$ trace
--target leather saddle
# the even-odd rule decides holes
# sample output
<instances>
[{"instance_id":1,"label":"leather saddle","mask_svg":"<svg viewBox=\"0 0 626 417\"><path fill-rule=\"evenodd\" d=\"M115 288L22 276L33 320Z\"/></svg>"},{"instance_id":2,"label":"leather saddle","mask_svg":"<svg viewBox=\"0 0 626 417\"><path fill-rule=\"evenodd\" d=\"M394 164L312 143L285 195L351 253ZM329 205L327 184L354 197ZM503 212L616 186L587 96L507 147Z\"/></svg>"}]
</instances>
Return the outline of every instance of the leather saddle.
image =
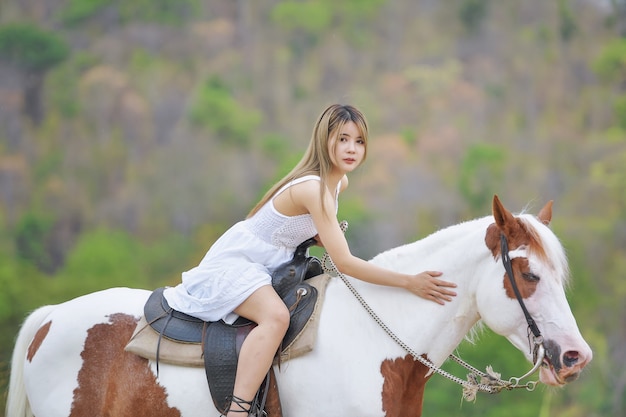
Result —
<instances>
[{"instance_id":1,"label":"leather saddle","mask_svg":"<svg viewBox=\"0 0 626 417\"><path fill-rule=\"evenodd\" d=\"M222 413L228 404L227 398L232 395L239 353L243 340L257 324L240 316L233 324L228 324L223 321L207 322L172 309L163 296L164 288L159 288L152 293L144 308L145 319L159 335L156 357L158 371L160 339L163 337L184 343L201 343L203 347L204 364L207 378L213 401L217 409ZM317 242L313 238L304 242L297 247L291 260L277 268L272 275L272 285L290 311L290 324L280 347L289 346L303 330L313 312L318 295L317 290L305 281L323 273L321 262L317 258L308 256L308 248ZM266 382L256 396L262 398L266 396L271 375L267 375Z\"/></svg>"}]
</instances>

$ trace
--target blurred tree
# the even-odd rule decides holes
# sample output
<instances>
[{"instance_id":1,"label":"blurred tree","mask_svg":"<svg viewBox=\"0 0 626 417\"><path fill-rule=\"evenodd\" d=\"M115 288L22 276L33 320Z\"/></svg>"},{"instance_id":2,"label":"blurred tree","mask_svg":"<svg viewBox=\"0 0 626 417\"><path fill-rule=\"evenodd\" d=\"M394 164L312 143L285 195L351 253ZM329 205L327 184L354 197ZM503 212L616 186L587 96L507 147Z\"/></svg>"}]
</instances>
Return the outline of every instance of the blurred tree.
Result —
<instances>
[{"instance_id":1,"label":"blurred tree","mask_svg":"<svg viewBox=\"0 0 626 417\"><path fill-rule=\"evenodd\" d=\"M484 207L489 207L490 202L495 192L500 189L503 182L503 176L505 172L505 154L503 150L496 146L485 144L477 144L470 147L466 153L461 164L459 174L458 185L459 191L469 205L471 211L471 215L477 215L483 212Z\"/></svg>"},{"instance_id":2,"label":"blurred tree","mask_svg":"<svg viewBox=\"0 0 626 417\"><path fill-rule=\"evenodd\" d=\"M347 0L339 2L331 0L317 1L299 1L289 0L277 3L272 10L271 15L272 20L282 29L291 33L290 45L296 56L301 57L307 50L315 45L319 39L330 29L336 29L342 32L347 39L351 40L354 45L365 46L371 34L366 30L367 22L376 17L377 13L384 4L385 0Z\"/></svg>"},{"instance_id":3,"label":"blurred tree","mask_svg":"<svg viewBox=\"0 0 626 417\"><path fill-rule=\"evenodd\" d=\"M559 20L559 32L561 40L568 43L576 33L578 29L577 24L575 20L574 14L569 4L569 0L559 0L558 6Z\"/></svg>"},{"instance_id":4,"label":"blurred tree","mask_svg":"<svg viewBox=\"0 0 626 417\"><path fill-rule=\"evenodd\" d=\"M197 15L199 8L199 0L136 0L131 2L127 1L113 0L70 0L59 13L60 19L69 26L77 26L92 18L105 14L112 16L114 21L122 22L135 21L145 21L177 26Z\"/></svg>"},{"instance_id":5,"label":"blurred tree","mask_svg":"<svg viewBox=\"0 0 626 417\"><path fill-rule=\"evenodd\" d=\"M49 237L52 229L53 221L48 215L33 212L29 212L24 214L16 226L15 236L17 254L22 259L32 263L36 267L45 272L53 272L54 268L54 263L48 247Z\"/></svg>"},{"instance_id":6,"label":"blurred tree","mask_svg":"<svg viewBox=\"0 0 626 417\"><path fill-rule=\"evenodd\" d=\"M132 1L118 0L121 15L124 21L144 21L153 22L175 26L179 26L183 24L199 14L200 0L134 0Z\"/></svg>"},{"instance_id":7,"label":"blurred tree","mask_svg":"<svg viewBox=\"0 0 626 417\"><path fill-rule=\"evenodd\" d=\"M605 187L610 191L610 195L616 196L614 201L618 203L616 207L612 207L622 222L626 222L626 173L623 168L626 161L626 106L626 39L619 39L610 43L602 49L599 56L594 63L594 70L601 78L614 87L616 96L613 100L613 120L607 131L602 136L605 145L612 149L605 157L594 162L591 168L592 177L596 180L598 185ZM626 245L626 231L622 231L618 228L613 231L624 235L623 241Z\"/></svg>"},{"instance_id":8,"label":"blurred tree","mask_svg":"<svg viewBox=\"0 0 626 417\"><path fill-rule=\"evenodd\" d=\"M218 76L212 76L201 85L197 92L189 114L192 123L197 126L211 130L225 143L229 143L239 146L246 146L251 141L251 134L261 121L261 116L258 111L246 108L239 103L225 83Z\"/></svg>"},{"instance_id":9,"label":"blurred tree","mask_svg":"<svg viewBox=\"0 0 626 417\"><path fill-rule=\"evenodd\" d=\"M620 128L626 132L626 94L625 94L615 99L614 111L617 124Z\"/></svg>"},{"instance_id":10,"label":"blurred tree","mask_svg":"<svg viewBox=\"0 0 626 417\"><path fill-rule=\"evenodd\" d=\"M622 38L612 40L605 46L601 50L598 57L593 63L593 69L603 80L615 83L622 86L622 88L626 88L626 39Z\"/></svg>"},{"instance_id":11,"label":"blurred tree","mask_svg":"<svg viewBox=\"0 0 626 417\"><path fill-rule=\"evenodd\" d=\"M49 84L55 87L47 89L47 96L50 104L50 108L60 113L62 117L69 119L76 118L79 114L81 109L79 96L79 81L85 72L99 63L99 59L93 54L87 51L74 52L67 60L57 67L52 70L49 75Z\"/></svg>"},{"instance_id":12,"label":"blurred tree","mask_svg":"<svg viewBox=\"0 0 626 417\"><path fill-rule=\"evenodd\" d=\"M69 0L63 9L59 13L62 22L70 26L74 26L81 23L85 20L96 14L108 4L110 4L110 0Z\"/></svg>"},{"instance_id":13,"label":"blurred tree","mask_svg":"<svg viewBox=\"0 0 626 417\"><path fill-rule=\"evenodd\" d=\"M277 3L271 11L271 17L272 21L276 26L289 34L289 48L294 58L294 66L302 65L302 61L310 49L314 47L323 36L324 33L330 29L333 23L333 14L331 9L321 2L313 2L309 1L303 2L289 0ZM297 88L294 94L301 94L301 89ZM292 77L297 74L291 72L288 76Z\"/></svg>"},{"instance_id":14,"label":"blurred tree","mask_svg":"<svg viewBox=\"0 0 626 417\"><path fill-rule=\"evenodd\" d=\"M318 36L323 34L323 31L329 28L332 23L332 10L322 3L318 2L306 2L284 1L276 4L273 9L271 15L272 20L283 29L297 31L307 36L309 40L310 44L314 43Z\"/></svg>"},{"instance_id":15,"label":"blurred tree","mask_svg":"<svg viewBox=\"0 0 626 417\"><path fill-rule=\"evenodd\" d=\"M328 0L324 0L323 2L327 8L333 11L334 15L334 27L338 29L346 39L350 41L353 46L364 48L369 47L374 36L370 29L380 14L382 7L388 2L385 0L346 0L342 1Z\"/></svg>"},{"instance_id":16,"label":"blurred tree","mask_svg":"<svg viewBox=\"0 0 626 417\"><path fill-rule=\"evenodd\" d=\"M610 19L612 23L616 23L617 31L622 37L626 37L626 2L619 0L610 0L611 5L613 13Z\"/></svg>"},{"instance_id":17,"label":"blurred tree","mask_svg":"<svg viewBox=\"0 0 626 417\"><path fill-rule=\"evenodd\" d=\"M22 79L24 94L24 112L35 124L39 124L44 116L41 95L46 72L64 60L69 54L69 49L66 43L54 33L42 30L38 26L27 23L11 23L0 28L0 58L14 65L24 73Z\"/></svg>"},{"instance_id":18,"label":"blurred tree","mask_svg":"<svg viewBox=\"0 0 626 417\"><path fill-rule=\"evenodd\" d=\"M466 32L473 34L477 33L481 27L488 14L489 8L488 0L463 0L459 5L459 11L458 9L459 18Z\"/></svg>"},{"instance_id":19,"label":"blurred tree","mask_svg":"<svg viewBox=\"0 0 626 417\"><path fill-rule=\"evenodd\" d=\"M269 158L277 162L279 162L289 158L293 154L292 145L290 141L286 138L280 135L276 134L269 134L261 139L261 148L265 155Z\"/></svg>"}]
</instances>

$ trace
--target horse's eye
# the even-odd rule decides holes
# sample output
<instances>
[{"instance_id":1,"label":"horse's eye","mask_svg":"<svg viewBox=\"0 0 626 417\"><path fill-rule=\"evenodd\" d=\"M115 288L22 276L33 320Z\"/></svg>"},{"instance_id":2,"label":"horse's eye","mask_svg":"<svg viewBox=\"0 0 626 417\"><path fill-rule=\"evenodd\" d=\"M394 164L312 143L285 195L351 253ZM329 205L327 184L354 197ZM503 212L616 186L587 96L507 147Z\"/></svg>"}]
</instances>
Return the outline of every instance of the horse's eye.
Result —
<instances>
[{"instance_id":1,"label":"horse's eye","mask_svg":"<svg viewBox=\"0 0 626 417\"><path fill-rule=\"evenodd\" d=\"M524 279L530 282L538 282L540 279L541 278L537 275L533 273L529 272L523 272L522 275Z\"/></svg>"}]
</instances>

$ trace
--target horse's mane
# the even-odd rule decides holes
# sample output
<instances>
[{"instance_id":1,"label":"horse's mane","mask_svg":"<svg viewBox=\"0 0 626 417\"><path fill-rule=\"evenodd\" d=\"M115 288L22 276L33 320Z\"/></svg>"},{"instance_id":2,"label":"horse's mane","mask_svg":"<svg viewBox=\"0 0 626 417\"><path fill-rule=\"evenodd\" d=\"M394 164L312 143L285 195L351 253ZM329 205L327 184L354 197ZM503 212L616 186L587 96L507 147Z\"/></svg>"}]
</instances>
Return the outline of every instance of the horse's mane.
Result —
<instances>
[{"instance_id":1,"label":"horse's mane","mask_svg":"<svg viewBox=\"0 0 626 417\"><path fill-rule=\"evenodd\" d=\"M370 260L375 264L391 268L394 264L393 261L409 253L413 254L427 246L431 253L462 237L478 233L481 241L488 226L494 222L493 216L485 216L476 219L463 222L443 228L419 240L382 252ZM516 216L530 237L531 241L528 250L530 255L538 257L556 271L558 276L562 277L564 285L569 282L569 268L565 251L559 240L551 230L537 219L534 215L523 212Z\"/></svg>"},{"instance_id":2,"label":"horse's mane","mask_svg":"<svg viewBox=\"0 0 626 417\"><path fill-rule=\"evenodd\" d=\"M556 272L555 276L561 277L563 281L562 284L566 286L569 282L570 273L566 253L562 245L556 235L545 225L540 222L534 215L523 213L518 216L532 240L528 248L530 254L540 257L543 260Z\"/></svg>"},{"instance_id":3,"label":"horse's mane","mask_svg":"<svg viewBox=\"0 0 626 417\"><path fill-rule=\"evenodd\" d=\"M485 217L463 222L440 229L421 239L385 251L372 258L371 262L388 268L392 268L395 260L409 254L414 254L422 249L427 247L430 253L446 246L449 246L450 242L458 241L459 237L463 237L481 230L485 230L489 223L494 221L492 217L486 216ZM482 229L479 227L482 223L485 227Z\"/></svg>"}]
</instances>

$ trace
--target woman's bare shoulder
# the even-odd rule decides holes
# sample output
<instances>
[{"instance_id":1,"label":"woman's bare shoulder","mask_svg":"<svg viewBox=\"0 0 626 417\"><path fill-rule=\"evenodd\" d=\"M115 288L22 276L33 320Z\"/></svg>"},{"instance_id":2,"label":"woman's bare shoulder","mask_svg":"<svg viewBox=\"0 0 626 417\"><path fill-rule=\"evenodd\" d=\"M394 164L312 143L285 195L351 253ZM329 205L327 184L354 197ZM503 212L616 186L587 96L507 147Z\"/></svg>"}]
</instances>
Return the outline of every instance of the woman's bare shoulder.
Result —
<instances>
[{"instance_id":1,"label":"woman's bare shoulder","mask_svg":"<svg viewBox=\"0 0 626 417\"><path fill-rule=\"evenodd\" d=\"M320 181L313 178L309 179L311 180L306 180L293 185L294 186L290 187L294 197L299 198L303 198L308 199L313 198L319 200L320 198Z\"/></svg>"},{"instance_id":2,"label":"woman's bare shoulder","mask_svg":"<svg viewBox=\"0 0 626 417\"><path fill-rule=\"evenodd\" d=\"M327 189L322 193L320 193L320 181L305 181L293 186L292 197L296 204L304 206L310 214L312 209L313 210L320 208L327 205L333 206L334 198ZM321 204L322 199L324 199L325 203Z\"/></svg>"}]
</instances>

